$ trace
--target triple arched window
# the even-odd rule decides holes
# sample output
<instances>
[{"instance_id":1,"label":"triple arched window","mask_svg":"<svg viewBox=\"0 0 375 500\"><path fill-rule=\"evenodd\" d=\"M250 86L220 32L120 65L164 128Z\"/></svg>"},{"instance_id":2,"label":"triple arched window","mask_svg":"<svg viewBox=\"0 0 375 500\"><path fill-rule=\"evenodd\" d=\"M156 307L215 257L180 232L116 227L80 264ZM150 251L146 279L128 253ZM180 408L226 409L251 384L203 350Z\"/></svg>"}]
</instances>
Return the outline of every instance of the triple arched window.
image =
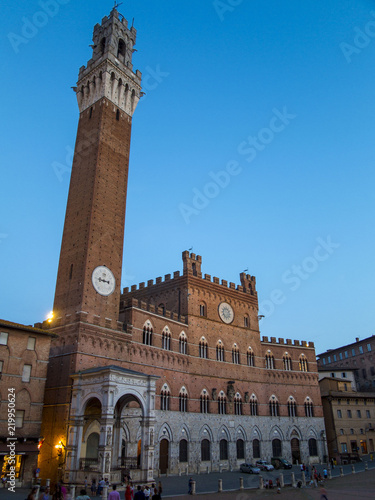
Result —
<instances>
[{"instance_id":1,"label":"triple arched window","mask_svg":"<svg viewBox=\"0 0 375 500\"><path fill-rule=\"evenodd\" d=\"M283 369L288 371L292 370L292 361L291 356L287 353L285 353L283 357Z\"/></svg>"},{"instance_id":2,"label":"triple arched window","mask_svg":"<svg viewBox=\"0 0 375 500\"><path fill-rule=\"evenodd\" d=\"M223 391L221 391L218 398L218 413L221 414L226 414L227 412L227 402L226 397Z\"/></svg>"},{"instance_id":3,"label":"triple arched window","mask_svg":"<svg viewBox=\"0 0 375 500\"><path fill-rule=\"evenodd\" d=\"M165 384L162 389L160 397L160 409L163 410L169 410L170 408L170 391L167 385Z\"/></svg>"},{"instance_id":4,"label":"triple arched window","mask_svg":"<svg viewBox=\"0 0 375 500\"><path fill-rule=\"evenodd\" d=\"M219 361L225 361L225 353L224 346L221 340L219 340L217 345L216 348L216 359Z\"/></svg>"},{"instance_id":5,"label":"triple arched window","mask_svg":"<svg viewBox=\"0 0 375 500\"><path fill-rule=\"evenodd\" d=\"M272 396L269 402L269 408L270 416L279 416L279 404L275 396Z\"/></svg>"},{"instance_id":6,"label":"triple arched window","mask_svg":"<svg viewBox=\"0 0 375 500\"><path fill-rule=\"evenodd\" d=\"M182 412L187 412L187 406L188 396L187 391L185 387L182 387L179 394L179 411Z\"/></svg>"},{"instance_id":7,"label":"triple arched window","mask_svg":"<svg viewBox=\"0 0 375 500\"><path fill-rule=\"evenodd\" d=\"M241 415L243 414L242 407L242 399L239 393L238 392L235 396L234 401L234 411L235 415Z\"/></svg>"},{"instance_id":8,"label":"triple arched window","mask_svg":"<svg viewBox=\"0 0 375 500\"><path fill-rule=\"evenodd\" d=\"M200 398L200 412L205 414L209 413L209 398L208 393L205 388L201 393Z\"/></svg>"},{"instance_id":9,"label":"triple arched window","mask_svg":"<svg viewBox=\"0 0 375 500\"><path fill-rule=\"evenodd\" d=\"M305 412L305 416L308 417L314 417L314 409L313 404L310 398L308 397L307 397L304 404Z\"/></svg>"},{"instance_id":10,"label":"triple arched window","mask_svg":"<svg viewBox=\"0 0 375 500\"><path fill-rule=\"evenodd\" d=\"M257 416L258 414L258 404L256 396L253 393L250 399L250 415L253 416Z\"/></svg>"},{"instance_id":11,"label":"triple arched window","mask_svg":"<svg viewBox=\"0 0 375 500\"><path fill-rule=\"evenodd\" d=\"M181 332L180 336L179 337L179 352L182 354L187 354L187 337L185 333L186 332Z\"/></svg>"},{"instance_id":12,"label":"triple arched window","mask_svg":"<svg viewBox=\"0 0 375 500\"><path fill-rule=\"evenodd\" d=\"M208 358L208 344L205 338L206 337L202 337L199 343L199 357L202 358Z\"/></svg>"},{"instance_id":13,"label":"triple arched window","mask_svg":"<svg viewBox=\"0 0 375 500\"><path fill-rule=\"evenodd\" d=\"M305 356L306 355L301 355L299 359L299 367L300 371L307 372L308 372L308 362Z\"/></svg>"},{"instance_id":14,"label":"triple arched window","mask_svg":"<svg viewBox=\"0 0 375 500\"><path fill-rule=\"evenodd\" d=\"M171 333L168 327L165 327L162 333L162 348L166 350L171 350Z\"/></svg>"},{"instance_id":15,"label":"triple arched window","mask_svg":"<svg viewBox=\"0 0 375 500\"><path fill-rule=\"evenodd\" d=\"M232 348L232 362L235 364L240 364L240 358L239 349L237 345L238 344L234 344Z\"/></svg>"},{"instance_id":16,"label":"triple arched window","mask_svg":"<svg viewBox=\"0 0 375 500\"><path fill-rule=\"evenodd\" d=\"M255 359L254 353L251 347L249 347L247 353L247 365L250 366L255 366L255 364L254 357Z\"/></svg>"},{"instance_id":17,"label":"triple arched window","mask_svg":"<svg viewBox=\"0 0 375 500\"><path fill-rule=\"evenodd\" d=\"M270 350L268 351L265 357L266 367L268 369L274 369L275 367L274 357Z\"/></svg>"},{"instance_id":18,"label":"triple arched window","mask_svg":"<svg viewBox=\"0 0 375 500\"><path fill-rule=\"evenodd\" d=\"M143 344L151 346L153 341L153 329L152 325L150 321L147 321L144 326L143 329Z\"/></svg>"},{"instance_id":19,"label":"triple arched window","mask_svg":"<svg viewBox=\"0 0 375 500\"><path fill-rule=\"evenodd\" d=\"M287 402L288 412L288 416L291 417L296 417L297 415L297 406L296 402L292 396L291 395Z\"/></svg>"}]
</instances>

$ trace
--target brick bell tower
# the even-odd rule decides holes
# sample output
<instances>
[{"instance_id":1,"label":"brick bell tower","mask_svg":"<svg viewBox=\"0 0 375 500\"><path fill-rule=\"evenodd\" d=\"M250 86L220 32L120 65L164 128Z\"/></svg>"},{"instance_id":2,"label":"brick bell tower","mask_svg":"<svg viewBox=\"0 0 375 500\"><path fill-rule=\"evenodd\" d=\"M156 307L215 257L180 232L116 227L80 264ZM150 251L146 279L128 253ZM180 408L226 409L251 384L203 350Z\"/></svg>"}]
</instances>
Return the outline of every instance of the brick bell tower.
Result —
<instances>
[{"instance_id":1,"label":"brick bell tower","mask_svg":"<svg viewBox=\"0 0 375 500\"><path fill-rule=\"evenodd\" d=\"M141 95L141 72L133 72L132 59L136 37L136 31L133 26L129 30L127 21L114 8L109 17L103 18L102 23L95 25L93 35L93 54L87 65L80 68L76 91L80 115L65 220L55 294L53 327L73 322L77 313L85 316L85 321L113 328L118 319L119 309L125 215L132 116Z\"/></svg>"},{"instance_id":2,"label":"brick bell tower","mask_svg":"<svg viewBox=\"0 0 375 500\"><path fill-rule=\"evenodd\" d=\"M121 363L120 357L108 359L105 345L116 345L119 354L127 341L127 336L118 320L119 316L122 261L132 116L141 95L141 75L139 71L133 72L132 59L136 37L136 31L133 26L129 29L127 21L114 8L108 17L103 17L101 25L94 26L93 39L93 54L87 65L80 68L76 92L80 113L60 256L52 321L43 325L58 334L51 347L47 376L42 423L42 434L45 440L39 455L39 462L43 476L54 480L61 479L61 470L65 467L62 462L74 453L67 443L67 430L70 424L71 414L72 385L71 375L86 369ZM66 448L62 458L56 458L56 444L62 442Z\"/></svg>"}]
</instances>

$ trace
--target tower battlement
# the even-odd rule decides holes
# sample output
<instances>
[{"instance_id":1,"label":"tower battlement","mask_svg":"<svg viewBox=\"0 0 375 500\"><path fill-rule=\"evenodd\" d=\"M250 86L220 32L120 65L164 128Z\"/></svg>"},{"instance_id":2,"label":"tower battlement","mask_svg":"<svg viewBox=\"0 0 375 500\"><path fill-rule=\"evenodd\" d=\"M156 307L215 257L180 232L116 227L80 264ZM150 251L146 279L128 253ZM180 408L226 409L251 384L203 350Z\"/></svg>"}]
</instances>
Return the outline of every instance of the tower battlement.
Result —
<instances>
[{"instance_id":1,"label":"tower battlement","mask_svg":"<svg viewBox=\"0 0 375 500\"><path fill-rule=\"evenodd\" d=\"M290 346L309 348L313 349L315 348L314 343L315 342L302 340L303 341L296 340L292 341L291 339L287 339L272 337L268 338L268 336L263 336L261 342L261 343L266 344L275 344L279 346L281 345Z\"/></svg>"},{"instance_id":2,"label":"tower battlement","mask_svg":"<svg viewBox=\"0 0 375 500\"><path fill-rule=\"evenodd\" d=\"M80 112L85 110L104 96L108 99L131 117L141 96L141 71L133 72L132 57L136 40L136 29L132 26L129 30L127 20L113 8L109 17L104 17L101 24L95 24L93 35L92 58L87 62L87 66L82 66L79 71L79 77L77 85L74 89L76 93Z\"/></svg>"},{"instance_id":3,"label":"tower battlement","mask_svg":"<svg viewBox=\"0 0 375 500\"><path fill-rule=\"evenodd\" d=\"M146 282L142 282L137 285L135 284L130 287L125 287L122 294L126 294L151 288L161 284L187 276L199 278L207 282L216 284L228 289L251 295L257 297L256 286L256 277L243 273L240 274L241 285L237 285L233 282L229 282L226 280L206 274L202 275L201 269L202 261L202 256L185 251L182 252L183 268L183 273L181 276L180 271L175 271L172 279L171 274L165 274L164 279L160 276L155 279L155 283L152 278Z\"/></svg>"}]
</instances>

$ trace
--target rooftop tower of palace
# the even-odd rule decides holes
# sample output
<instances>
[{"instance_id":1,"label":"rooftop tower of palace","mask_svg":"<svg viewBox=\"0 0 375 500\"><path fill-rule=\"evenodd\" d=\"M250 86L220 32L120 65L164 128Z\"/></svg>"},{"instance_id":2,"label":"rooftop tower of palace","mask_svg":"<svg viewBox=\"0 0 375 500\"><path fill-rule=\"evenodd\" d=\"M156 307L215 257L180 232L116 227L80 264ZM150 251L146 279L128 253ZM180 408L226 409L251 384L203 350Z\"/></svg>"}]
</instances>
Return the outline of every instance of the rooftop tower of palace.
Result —
<instances>
[{"instance_id":1,"label":"rooftop tower of palace","mask_svg":"<svg viewBox=\"0 0 375 500\"><path fill-rule=\"evenodd\" d=\"M115 9L93 28L93 57L80 71L76 90L80 114L60 257L52 322L42 324L59 336L53 339L48 369L42 431L44 439L39 462L42 476L77 483L106 476L111 482L119 482L130 469L134 481L152 481L157 473L217 470L221 467L236 468L242 461L279 456L302 462L319 461L325 455L324 426L313 342L259 338L258 301L255 278L242 272L239 286L201 272L202 258L186 251L182 253L183 271L120 291L132 115L141 94L141 72L133 72L132 58L137 32Z\"/></svg>"}]
</instances>

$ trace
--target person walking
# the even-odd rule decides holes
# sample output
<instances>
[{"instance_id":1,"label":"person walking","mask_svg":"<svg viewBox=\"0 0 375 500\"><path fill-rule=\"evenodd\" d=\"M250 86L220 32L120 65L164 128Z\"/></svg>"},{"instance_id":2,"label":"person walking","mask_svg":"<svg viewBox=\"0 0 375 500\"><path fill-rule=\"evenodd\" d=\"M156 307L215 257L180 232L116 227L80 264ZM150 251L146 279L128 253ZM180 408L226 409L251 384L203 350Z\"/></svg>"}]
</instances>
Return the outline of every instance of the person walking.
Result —
<instances>
[{"instance_id":1,"label":"person walking","mask_svg":"<svg viewBox=\"0 0 375 500\"><path fill-rule=\"evenodd\" d=\"M63 494L62 492L61 485L59 484L57 484L55 488L54 495L53 493L52 500L64 500Z\"/></svg>"},{"instance_id":2,"label":"person walking","mask_svg":"<svg viewBox=\"0 0 375 500\"><path fill-rule=\"evenodd\" d=\"M126 487L125 492L125 500L133 500L134 494L133 490L130 485L129 483Z\"/></svg>"},{"instance_id":3,"label":"person walking","mask_svg":"<svg viewBox=\"0 0 375 500\"><path fill-rule=\"evenodd\" d=\"M146 500L149 500L150 498L151 493L150 489L148 485L146 485L144 489L144 493Z\"/></svg>"},{"instance_id":4,"label":"person walking","mask_svg":"<svg viewBox=\"0 0 375 500\"><path fill-rule=\"evenodd\" d=\"M109 493L108 500L120 500L120 495L118 491L117 490L117 486L118 485L114 484L112 486L113 491Z\"/></svg>"},{"instance_id":5,"label":"person walking","mask_svg":"<svg viewBox=\"0 0 375 500\"><path fill-rule=\"evenodd\" d=\"M145 496L140 485L137 486L137 491L134 496L134 500L145 500Z\"/></svg>"},{"instance_id":6,"label":"person walking","mask_svg":"<svg viewBox=\"0 0 375 500\"><path fill-rule=\"evenodd\" d=\"M27 498L27 500L37 500L37 497L36 499L38 489L37 487L33 487Z\"/></svg>"},{"instance_id":7,"label":"person walking","mask_svg":"<svg viewBox=\"0 0 375 500\"><path fill-rule=\"evenodd\" d=\"M39 500L49 500L50 498L49 492L49 488L48 486L46 487L41 487L40 491Z\"/></svg>"},{"instance_id":8,"label":"person walking","mask_svg":"<svg viewBox=\"0 0 375 500\"><path fill-rule=\"evenodd\" d=\"M192 491L193 479L192 477L189 478L188 487L188 494L191 495L192 495Z\"/></svg>"},{"instance_id":9,"label":"person walking","mask_svg":"<svg viewBox=\"0 0 375 500\"><path fill-rule=\"evenodd\" d=\"M328 477L328 472L326 468L324 468L323 473L324 479L327 479Z\"/></svg>"},{"instance_id":10,"label":"person walking","mask_svg":"<svg viewBox=\"0 0 375 500\"><path fill-rule=\"evenodd\" d=\"M86 490L85 489L81 489L80 491L80 495L76 497L76 500L90 500L90 498L87 494Z\"/></svg>"},{"instance_id":11,"label":"person walking","mask_svg":"<svg viewBox=\"0 0 375 500\"><path fill-rule=\"evenodd\" d=\"M95 478L92 479L91 488L91 492L92 496L96 496L97 486L96 487L96 482Z\"/></svg>"},{"instance_id":12,"label":"person walking","mask_svg":"<svg viewBox=\"0 0 375 500\"><path fill-rule=\"evenodd\" d=\"M159 494L157 489L155 486L154 490L154 494L152 496L152 500L161 500L160 494Z\"/></svg>"}]
</instances>

